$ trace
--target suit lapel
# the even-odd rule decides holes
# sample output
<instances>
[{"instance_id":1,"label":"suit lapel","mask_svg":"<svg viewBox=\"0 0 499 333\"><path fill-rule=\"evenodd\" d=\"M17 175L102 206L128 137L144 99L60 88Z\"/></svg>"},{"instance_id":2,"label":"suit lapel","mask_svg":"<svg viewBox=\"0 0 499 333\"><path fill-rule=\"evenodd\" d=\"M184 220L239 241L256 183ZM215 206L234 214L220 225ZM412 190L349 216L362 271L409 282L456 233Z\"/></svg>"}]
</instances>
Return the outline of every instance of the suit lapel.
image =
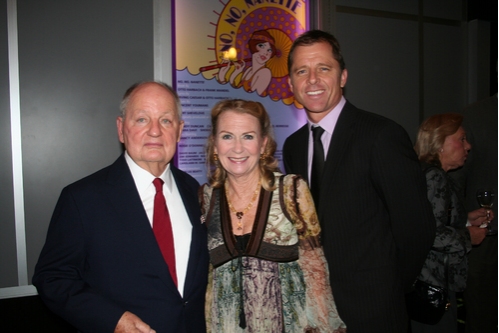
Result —
<instances>
[{"instance_id":1,"label":"suit lapel","mask_svg":"<svg viewBox=\"0 0 499 333\"><path fill-rule=\"evenodd\" d=\"M298 130L297 135L297 141L295 165L296 169L292 172L302 176L309 184L308 175L309 175L308 170L308 158L309 136L309 129L307 123L303 127Z\"/></svg>"},{"instance_id":2,"label":"suit lapel","mask_svg":"<svg viewBox=\"0 0 499 333\"><path fill-rule=\"evenodd\" d=\"M178 291L171 277L156 240L146 213L135 185L133 178L123 155L111 166L108 180L107 195L116 212L117 218L130 237L136 240L137 251L141 251L144 257L144 261L148 264L152 271L158 275L168 287L178 293Z\"/></svg>"},{"instance_id":3,"label":"suit lapel","mask_svg":"<svg viewBox=\"0 0 499 333\"><path fill-rule=\"evenodd\" d=\"M352 128L355 122L356 115L355 117L356 110L354 106L347 102L342 110L335 126L329 147L322 177L321 184L325 184L321 188L320 198L324 200L331 200L325 195L328 193L327 186L333 183L336 170L339 166L348 150L348 146L351 141L351 138L354 132ZM322 207L325 205L319 205Z\"/></svg>"}]
</instances>

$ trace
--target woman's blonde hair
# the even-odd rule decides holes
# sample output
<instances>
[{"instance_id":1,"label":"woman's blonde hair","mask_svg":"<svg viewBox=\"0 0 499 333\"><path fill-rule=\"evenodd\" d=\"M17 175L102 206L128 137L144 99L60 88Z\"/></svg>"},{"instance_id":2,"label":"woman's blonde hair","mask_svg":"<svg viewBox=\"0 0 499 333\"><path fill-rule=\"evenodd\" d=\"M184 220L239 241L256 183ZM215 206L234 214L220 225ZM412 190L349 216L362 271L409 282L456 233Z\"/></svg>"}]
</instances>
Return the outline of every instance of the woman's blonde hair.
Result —
<instances>
[{"instance_id":1,"label":"woman's blonde hair","mask_svg":"<svg viewBox=\"0 0 499 333\"><path fill-rule=\"evenodd\" d=\"M271 122L267 112L262 104L258 102L236 99L220 101L211 109L211 132L207 142L206 151L207 156L206 158L208 173L208 179L211 186L215 188L223 186L227 176L227 172L219 162L214 152L215 139L217 131L217 126L220 115L227 111L231 111L241 114L248 114L255 117L259 121L261 134L263 138L267 138L267 142L264 151L259 160L259 166L262 185L266 190L270 191L275 189L275 178L273 172L279 171L277 159L274 156L277 145L273 134Z\"/></svg>"},{"instance_id":2,"label":"woman's blonde hair","mask_svg":"<svg viewBox=\"0 0 499 333\"><path fill-rule=\"evenodd\" d=\"M463 121L463 116L456 113L447 113L445 114L438 114L430 117L423 122L420 127L417 135L417 139L414 147L420 161L439 166L442 166L439 157L439 152L443 145L447 137L457 132Z\"/></svg>"}]
</instances>

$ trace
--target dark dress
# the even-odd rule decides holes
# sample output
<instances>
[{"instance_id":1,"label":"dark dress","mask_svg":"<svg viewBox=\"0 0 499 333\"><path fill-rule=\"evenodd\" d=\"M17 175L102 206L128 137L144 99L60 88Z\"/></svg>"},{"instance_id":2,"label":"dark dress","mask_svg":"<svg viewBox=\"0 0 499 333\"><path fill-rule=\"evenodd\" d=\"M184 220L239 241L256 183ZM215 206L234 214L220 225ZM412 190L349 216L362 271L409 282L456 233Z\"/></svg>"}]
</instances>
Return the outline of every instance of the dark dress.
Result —
<instances>
[{"instance_id":1,"label":"dark dress","mask_svg":"<svg viewBox=\"0 0 499 333\"><path fill-rule=\"evenodd\" d=\"M451 304L450 308L444 315L440 322L435 325L427 325L412 321L411 325L413 333L432 332L444 333L448 332L457 333L457 306L455 298L455 292L463 291L466 286L467 270L468 270L467 255L471 250L471 244L470 235L466 227L467 214L463 204L459 197L455 184L451 177L440 167L423 164L422 166L425 171L427 183L428 198L432 206L434 215L437 225L435 241L428 255L418 279L437 286L448 287ZM444 257L448 257L448 276L446 279L444 261Z\"/></svg>"}]
</instances>

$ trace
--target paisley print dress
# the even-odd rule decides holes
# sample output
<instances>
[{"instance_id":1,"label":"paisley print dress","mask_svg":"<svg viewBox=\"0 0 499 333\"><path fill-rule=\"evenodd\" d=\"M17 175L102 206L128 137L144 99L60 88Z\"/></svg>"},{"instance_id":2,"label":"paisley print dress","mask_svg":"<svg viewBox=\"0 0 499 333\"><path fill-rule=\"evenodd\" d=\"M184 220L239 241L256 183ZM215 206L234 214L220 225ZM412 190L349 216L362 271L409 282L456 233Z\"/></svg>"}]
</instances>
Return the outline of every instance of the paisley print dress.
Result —
<instances>
[{"instance_id":1,"label":"paisley print dress","mask_svg":"<svg viewBox=\"0 0 499 333\"><path fill-rule=\"evenodd\" d=\"M207 296L206 310L208 331L215 333L262 332L346 332L346 327L337 312L329 283L329 271L319 240L320 228L308 187L300 177L293 175L284 176L275 172L277 188L271 192L261 189L255 221L251 234L237 237L233 235L229 210L223 189L214 189L206 184L200 188L200 199L204 216L208 229L208 245L210 252L210 275Z\"/></svg>"}]
</instances>

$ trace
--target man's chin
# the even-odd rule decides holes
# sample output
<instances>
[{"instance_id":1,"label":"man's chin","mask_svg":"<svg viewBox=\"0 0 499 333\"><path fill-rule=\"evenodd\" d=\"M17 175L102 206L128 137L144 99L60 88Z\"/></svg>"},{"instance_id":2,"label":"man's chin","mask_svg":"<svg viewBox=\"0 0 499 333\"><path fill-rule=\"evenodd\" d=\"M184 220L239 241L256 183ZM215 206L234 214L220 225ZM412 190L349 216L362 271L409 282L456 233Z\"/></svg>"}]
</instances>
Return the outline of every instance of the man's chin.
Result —
<instances>
[{"instance_id":1,"label":"man's chin","mask_svg":"<svg viewBox=\"0 0 499 333\"><path fill-rule=\"evenodd\" d=\"M323 108L316 107L318 108L310 108L312 109L306 108L306 109L309 113L314 114L319 114L324 113L330 110L326 110Z\"/></svg>"},{"instance_id":2,"label":"man's chin","mask_svg":"<svg viewBox=\"0 0 499 333\"><path fill-rule=\"evenodd\" d=\"M144 154L141 156L141 160L143 163L152 164L164 164L164 165L168 164L171 159L172 158L167 159L165 155L166 154Z\"/></svg>"}]
</instances>

